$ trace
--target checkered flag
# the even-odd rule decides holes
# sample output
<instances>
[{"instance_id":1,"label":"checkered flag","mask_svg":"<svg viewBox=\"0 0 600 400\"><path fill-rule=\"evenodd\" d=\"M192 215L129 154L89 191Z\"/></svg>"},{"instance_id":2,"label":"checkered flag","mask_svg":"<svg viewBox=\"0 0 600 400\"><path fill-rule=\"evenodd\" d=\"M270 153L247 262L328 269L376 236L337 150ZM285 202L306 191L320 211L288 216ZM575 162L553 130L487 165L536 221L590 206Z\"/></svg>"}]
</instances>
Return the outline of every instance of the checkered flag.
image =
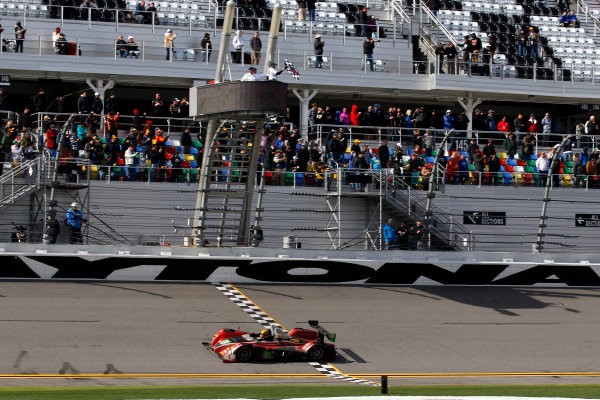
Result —
<instances>
[{"instance_id":1,"label":"checkered flag","mask_svg":"<svg viewBox=\"0 0 600 400\"><path fill-rule=\"evenodd\" d=\"M285 58L284 63L285 69L292 75L294 79L299 80L300 78L298 70L295 68L293 64L286 59Z\"/></svg>"}]
</instances>

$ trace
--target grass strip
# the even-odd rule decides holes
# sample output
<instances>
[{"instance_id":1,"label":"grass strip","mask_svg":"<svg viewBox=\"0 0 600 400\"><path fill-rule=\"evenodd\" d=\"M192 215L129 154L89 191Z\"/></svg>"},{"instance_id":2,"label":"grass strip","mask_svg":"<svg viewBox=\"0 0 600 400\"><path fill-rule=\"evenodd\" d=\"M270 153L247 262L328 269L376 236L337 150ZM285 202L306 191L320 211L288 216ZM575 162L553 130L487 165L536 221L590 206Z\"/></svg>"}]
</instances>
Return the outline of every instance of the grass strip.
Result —
<instances>
[{"instance_id":1,"label":"grass strip","mask_svg":"<svg viewBox=\"0 0 600 400\"><path fill-rule=\"evenodd\" d=\"M137 399L196 399L211 398L215 399L238 398L276 399L295 397L375 396L380 393L380 387L364 387L356 386L175 386L133 387L0 387L0 399L55 400L114 400ZM389 386L389 395L435 396L512 396L535 397L600 398L600 385L512 385L508 386L457 386L411 387Z\"/></svg>"}]
</instances>

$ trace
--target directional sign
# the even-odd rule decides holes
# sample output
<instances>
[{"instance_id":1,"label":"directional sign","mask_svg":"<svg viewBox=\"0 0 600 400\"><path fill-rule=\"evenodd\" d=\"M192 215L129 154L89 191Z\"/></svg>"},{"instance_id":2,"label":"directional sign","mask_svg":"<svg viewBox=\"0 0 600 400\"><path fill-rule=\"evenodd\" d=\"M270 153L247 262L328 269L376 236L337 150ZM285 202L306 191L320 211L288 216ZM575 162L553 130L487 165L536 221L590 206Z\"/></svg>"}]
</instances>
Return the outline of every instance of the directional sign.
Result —
<instances>
[{"instance_id":1,"label":"directional sign","mask_svg":"<svg viewBox=\"0 0 600 400\"><path fill-rule=\"evenodd\" d=\"M9 86L10 84L10 75L0 75L0 86Z\"/></svg>"},{"instance_id":2,"label":"directional sign","mask_svg":"<svg viewBox=\"0 0 600 400\"><path fill-rule=\"evenodd\" d=\"M463 223L471 225L506 225L506 212L497 212L463 211Z\"/></svg>"},{"instance_id":3,"label":"directional sign","mask_svg":"<svg viewBox=\"0 0 600 400\"><path fill-rule=\"evenodd\" d=\"M575 226L578 227L600 227L600 214L575 214Z\"/></svg>"}]
</instances>

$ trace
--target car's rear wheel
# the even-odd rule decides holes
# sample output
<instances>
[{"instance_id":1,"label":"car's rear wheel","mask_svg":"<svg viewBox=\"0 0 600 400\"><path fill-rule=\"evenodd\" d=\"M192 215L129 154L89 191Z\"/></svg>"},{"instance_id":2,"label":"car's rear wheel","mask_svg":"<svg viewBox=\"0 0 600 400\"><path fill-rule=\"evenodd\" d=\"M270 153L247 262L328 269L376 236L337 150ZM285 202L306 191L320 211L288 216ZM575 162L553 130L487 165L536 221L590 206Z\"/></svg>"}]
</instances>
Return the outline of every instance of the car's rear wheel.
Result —
<instances>
[{"instance_id":1,"label":"car's rear wheel","mask_svg":"<svg viewBox=\"0 0 600 400\"><path fill-rule=\"evenodd\" d=\"M236 357L237 362L247 362L251 360L252 354L251 348L247 346L243 346L238 349L235 353Z\"/></svg>"},{"instance_id":2,"label":"car's rear wheel","mask_svg":"<svg viewBox=\"0 0 600 400\"><path fill-rule=\"evenodd\" d=\"M325 351L324 347L319 345L315 345L308 350L307 354L307 358L311 361L320 361L324 359L325 355Z\"/></svg>"}]
</instances>

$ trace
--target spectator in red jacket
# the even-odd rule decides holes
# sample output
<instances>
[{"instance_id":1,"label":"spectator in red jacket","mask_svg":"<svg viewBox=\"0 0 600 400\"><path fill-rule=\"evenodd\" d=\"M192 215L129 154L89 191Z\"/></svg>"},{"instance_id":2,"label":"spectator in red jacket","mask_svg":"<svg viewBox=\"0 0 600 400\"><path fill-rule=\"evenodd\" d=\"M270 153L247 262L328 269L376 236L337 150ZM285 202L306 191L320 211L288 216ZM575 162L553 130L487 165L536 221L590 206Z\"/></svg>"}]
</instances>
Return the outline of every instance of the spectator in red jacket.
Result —
<instances>
[{"instance_id":1,"label":"spectator in red jacket","mask_svg":"<svg viewBox=\"0 0 600 400\"><path fill-rule=\"evenodd\" d=\"M503 116L501 120L498 124L497 126L497 130L503 132L508 132L510 129L510 125L507 120L507 116Z\"/></svg>"},{"instance_id":2,"label":"spectator in red jacket","mask_svg":"<svg viewBox=\"0 0 600 400\"><path fill-rule=\"evenodd\" d=\"M526 127L527 131L532 133L536 133L540 132L540 125L536 118L534 114L530 114L530 118L529 119L526 123Z\"/></svg>"}]
</instances>

